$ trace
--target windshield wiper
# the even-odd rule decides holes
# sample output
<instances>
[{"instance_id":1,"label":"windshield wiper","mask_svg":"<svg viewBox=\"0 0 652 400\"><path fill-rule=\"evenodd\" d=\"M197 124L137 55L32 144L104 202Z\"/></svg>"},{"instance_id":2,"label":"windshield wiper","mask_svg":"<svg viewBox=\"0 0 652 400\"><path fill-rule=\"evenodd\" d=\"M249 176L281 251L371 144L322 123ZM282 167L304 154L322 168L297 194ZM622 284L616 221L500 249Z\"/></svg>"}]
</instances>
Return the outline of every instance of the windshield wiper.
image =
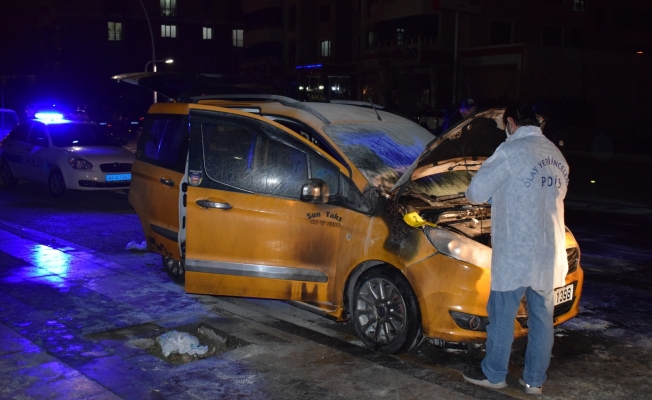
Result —
<instances>
[{"instance_id":1,"label":"windshield wiper","mask_svg":"<svg viewBox=\"0 0 652 400\"><path fill-rule=\"evenodd\" d=\"M480 166L483 164L481 163L468 163L460 162L450 167L448 167L448 171L451 171L456 168L460 166L469 167L476 166Z\"/></svg>"}]
</instances>

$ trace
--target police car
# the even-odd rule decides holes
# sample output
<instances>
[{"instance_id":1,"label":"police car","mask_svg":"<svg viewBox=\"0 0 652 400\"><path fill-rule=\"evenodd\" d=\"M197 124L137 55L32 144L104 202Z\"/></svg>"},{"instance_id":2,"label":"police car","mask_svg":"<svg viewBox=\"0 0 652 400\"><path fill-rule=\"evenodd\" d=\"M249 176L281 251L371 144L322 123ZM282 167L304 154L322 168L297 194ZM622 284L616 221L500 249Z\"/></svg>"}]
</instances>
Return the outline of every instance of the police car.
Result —
<instances>
[{"instance_id":1,"label":"police car","mask_svg":"<svg viewBox=\"0 0 652 400\"><path fill-rule=\"evenodd\" d=\"M35 113L34 118L18 124L0 144L0 176L5 187L15 186L19 179L48 184L51 194L56 197L61 196L67 189L86 190L129 189L131 179L131 167L135 158L134 154L122 146L120 142L114 138L106 128L92 122L71 120L58 113Z\"/></svg>"}]
</instances>

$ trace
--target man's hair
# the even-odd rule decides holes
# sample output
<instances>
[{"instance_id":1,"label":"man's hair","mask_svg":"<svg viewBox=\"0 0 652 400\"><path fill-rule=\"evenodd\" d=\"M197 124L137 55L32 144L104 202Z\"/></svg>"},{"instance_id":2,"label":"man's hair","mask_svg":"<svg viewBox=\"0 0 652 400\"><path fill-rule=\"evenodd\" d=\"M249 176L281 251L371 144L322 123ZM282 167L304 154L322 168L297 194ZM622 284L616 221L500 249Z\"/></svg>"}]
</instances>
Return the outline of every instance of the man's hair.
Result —
<instances>
[{"instance_id":1,"label":"man's hair","mask_svg":"<svg viewBox=\"0 0 652 400\"><path fill-rule=\"evenodd\" d=\"M540 125L535 113L530 107L522 106L508 106L503 115L503 122L506 126L508 118L512 118L517 126L526 126L530 125L534 126L538 126Z\"/></svg>"}]
</instances>

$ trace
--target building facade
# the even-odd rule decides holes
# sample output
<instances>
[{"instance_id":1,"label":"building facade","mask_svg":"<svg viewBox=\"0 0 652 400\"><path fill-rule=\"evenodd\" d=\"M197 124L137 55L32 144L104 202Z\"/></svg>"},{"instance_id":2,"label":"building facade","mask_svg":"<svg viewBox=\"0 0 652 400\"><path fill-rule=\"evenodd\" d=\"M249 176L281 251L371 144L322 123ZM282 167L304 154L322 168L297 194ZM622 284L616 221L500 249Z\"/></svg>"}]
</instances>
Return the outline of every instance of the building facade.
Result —
<instances>
[{"instance_id":1,"label":"building facade","mask_svg":"<svg viewBox=\"0 0 652 400\"><path fill-rule=\"evenodd\" d=\"M462 99L472 97L483 107L514 102L555 104L564 123L585 129L599 129L611 134L617 131L621 142L636 148L650 135L639 134L645 109L651 105L647 93L652 87L650 76L652 45L652 2L641 0L501 0L497 1L467 0L28 0L3 3L0 15L0 41L4 54L0 61L0 80L4 105L18 109L38 97L67 97L78 105L127 108L152 100L149 94L117 85L109 77L119 73L157 70L216 75L230 82L255 84L267 91L302 99L344 99L372 101L410 115L423 110L452 108Z\"/></svg>"}]
</instances>

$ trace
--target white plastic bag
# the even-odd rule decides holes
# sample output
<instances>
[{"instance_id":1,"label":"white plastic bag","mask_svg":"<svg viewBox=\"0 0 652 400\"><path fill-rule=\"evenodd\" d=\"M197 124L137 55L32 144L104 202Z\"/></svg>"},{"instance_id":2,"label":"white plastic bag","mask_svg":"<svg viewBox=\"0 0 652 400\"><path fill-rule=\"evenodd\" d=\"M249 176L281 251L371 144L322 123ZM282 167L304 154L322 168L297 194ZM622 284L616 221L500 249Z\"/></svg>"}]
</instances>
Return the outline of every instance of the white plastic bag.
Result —
<instances>
[{"instance_id":1,"label":"white plastic bag","mask_svg":"<svg viewBox=\"0 0 652 400\"><path fill-rule=\"evenodd\" d=\"M127 245L125 249L126 250L137 250L142 251L147 250L147 245L145 241L144 241L140 244L134 241L130 241Z\"/></svg>"},{"instance_id":2,"label":"white plastic bag","mask_svg":"<svg viewBox=\"0 0 652 400\"><path fill-rule=\"evenodd\" d=\"M200 346L198 338L185 332L169 331L157 338L157 341L161 347L164 356L168 357L172 352L176 351L180 354L202 355L208 352L208 346Z\"/></svg>"}]
</instances>

